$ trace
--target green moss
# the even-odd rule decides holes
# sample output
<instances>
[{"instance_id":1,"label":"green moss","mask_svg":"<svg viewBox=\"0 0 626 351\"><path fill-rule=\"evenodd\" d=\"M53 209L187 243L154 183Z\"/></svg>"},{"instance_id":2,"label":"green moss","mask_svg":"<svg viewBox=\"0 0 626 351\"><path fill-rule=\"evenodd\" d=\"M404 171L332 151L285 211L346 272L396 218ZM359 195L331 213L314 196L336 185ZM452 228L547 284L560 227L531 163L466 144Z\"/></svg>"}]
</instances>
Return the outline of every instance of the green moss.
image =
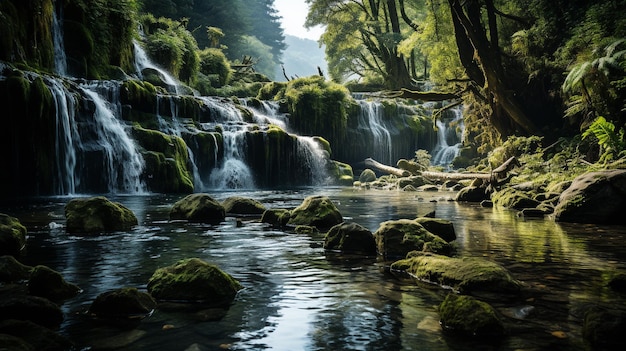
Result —
<instances>
[{"instance_id":1,"label":"green moss","mask_svg":"<svg viewBox=\"0 0 626 351\"><path fill-rule=\"evenodd\" d=\"M326 229L343 222L342 216L332 201L327 196L311 196L306 198L300 206L291 211L290 218L288 224L293 225L306 225Z\"/></svg>"},{"instance_id":2,"label":"green moss","mask_svg":"<svg viewBox=\"0 0 626 351\"><path fill-rule=\"evenodd\" d=\"M461 296L454 294L448 294L439 307L439 311L441 318L441 322L443 329L458 334L475 337L494 336L500 336L504 335L505 329L494 308L488 304L469 296Z\"/></svg>"},{"instance_id":3,"label":"green moss","mask_svg":"<svg viewBox=\"0 0 626 351\"><path fill-rule=\"evenodd\" d=\"M26 246L26 237L27 231L17 218L12 217L5 214L0 214L0 244L0 255L8 255L19 256Z\"/></svg>"},{"instance_id":4,"label":"green moss","mask_svg":"<svg viewBox=\"0 0 626 351\"><path fill-rule=\"evenodd\" d=\"M261 100L280 100L284 98L285 91L287 87L287 83L283 82L269 82L271 83L264 84L262 88L258 92L257 98Z\"/></svg>"},{"instance_id":5,"label":"green moss","mask_svg":"<svg viewBox=\"0 0 626 351\"><path fill-rule=\"evenodd\" d=\"M151 295L160 300L187 300L196 301L200 300L213 305L220 305L229 304L234 298L238 290L243 288L239 282L216 266L196 258L189 258L177 262L171 266L157 269L148 282L147 288Z\"/></svg>"},{"instance_id":6,"label":"green moss","mask_svg":"<svg viewBox=\"0 0 626 351\"><path fill-rule=\"evenodd\" d=\"M68 232L73 233L95 233L99 232L128 230L139 223L137 219L132 211L119 203L111 201L104 197L97 197L72 199L65 207L65 214L67 221L66 227Z\"/></svg>"},{"instance_id":7,"label":"green moss","mask_svg":"<svg viewBox=\"0 0 626 351\"><path fill-rule=\"evenodd\" d=\"M144 172L144 180L149 188L153 191L171 193L169 192L181 193L194 191L193 177L189 166L189 157L186 144L182 138L175 136L171 136L155 130L146 129L139 127L133 127L133 134L139 145L146 150L143 154L146 165Z\"/></svg>"},{"instance_id":8,"label":"green moss","mask_svg":"<svg viewBox=\"0 0 626 351\"><path fill-rule=\"evenodd\" d=\"M449 287L467 294L473 291L514 292L519 291L521 284L512 277L506 269L495 263L479 258L454 258L431 254L414 253L407 255L407 259L397 261L391 265L391 270L403 271L408 273L417 279L437 284L443 287Z\"/></svg>"}]
</instances>

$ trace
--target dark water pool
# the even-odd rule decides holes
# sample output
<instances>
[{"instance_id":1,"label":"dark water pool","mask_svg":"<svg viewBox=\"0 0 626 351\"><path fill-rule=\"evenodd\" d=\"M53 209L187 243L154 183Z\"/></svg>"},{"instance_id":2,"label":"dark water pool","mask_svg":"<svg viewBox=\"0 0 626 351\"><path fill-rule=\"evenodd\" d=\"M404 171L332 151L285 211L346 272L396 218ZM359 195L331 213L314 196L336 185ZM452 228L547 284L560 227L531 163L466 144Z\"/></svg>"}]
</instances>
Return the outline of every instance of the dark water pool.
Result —
<instances>
[{"instance_id":1,"label":"dark water pool","mask_svg":"<svg viewBox=\"0 0 626 351\"><path fill-rule=\"evenodd\" d=\"M374 257L358 258L325 253L322 247L323 234L303 235L271 229L253 219L243 218L241 227L233 217L216 226L168 222L168 209L180 196L152 195L110 197L134 210L141 224L131 232L89 237L67 235L64 229L63 207L70 198L47 198L1 206L0 211L19 218L29 229L27 264L46 264L85 290L82 294L62 305L67 317L60 330L85 349L114 348L122 350L483 350L588 350L581 336L582 312L592 304L624 309L626 298L605 287L610 272L626 269L626 228L583 225L562 225L543 219L521 219L513 212L448 201L454 193L416 193L333 188L281 191L223 192L210 193L217 199L238 195L255 198L270 208L294 208L308 195L328 195L347 220L357 222L375 231L382 221L401 218L413 218L435 210L437 217L451 220L456 228L459 255L484 257L502 264L527 285L526 293L519 298L483 297L501 312L508 328L508 336L500 341L459 339L442 332L436 307L449 292L392 276L384 270L389 264ZM229 310L171 311L157 310L135 329L123 330L93 323L82 315L96 295L115 288L132 287L143 289L154 270L188 257L197 257L216 264L239 280L244 287Z\"/></svg>"}]
</instances>

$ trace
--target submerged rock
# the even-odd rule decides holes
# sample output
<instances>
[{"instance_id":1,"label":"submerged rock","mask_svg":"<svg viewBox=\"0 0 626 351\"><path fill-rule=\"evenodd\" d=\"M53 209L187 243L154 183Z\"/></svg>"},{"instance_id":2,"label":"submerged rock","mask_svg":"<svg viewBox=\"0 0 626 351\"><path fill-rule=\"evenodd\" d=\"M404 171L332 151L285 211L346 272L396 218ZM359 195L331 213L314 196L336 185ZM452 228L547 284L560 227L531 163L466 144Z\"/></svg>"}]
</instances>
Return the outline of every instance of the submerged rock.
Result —
<instances>
[{"instance_id":1,"label":"submerged rock","mask_svg":"<svg viewBox=\"0 0 626 351\"><path fill-rule=\"evenodd\" d=\"M99 318L110 319L137 319L149 314L156 308L157 304L155 300L148 294L140 291L135 288L122 288L103 293L97 296L89 308L89 313Z\"/></svg>"},{"instance_id":2,"label":"submerged rock","mask_svg":"<svg viewBox=\"0 0 626 351\"><path fill-rule=\"evenodd\" d=\"M396 258L405 257L410 251L424 251L442 254L450 254L452 251L452 246L440 237L430 232L415 220L403 219L390 221L383 222L374 234L376 242L378 253L387 258Z\"/></svg>"},{"instance_id":3,"label":"submerged rock","mask_svg":"<svg viewBox=\"0 0 626 351\"><path fill-rule=\"evenodd\" d=\"M306 198L300 206L291 211L290 218L288 222L289 225L305 225L314 226L321 229L326 229L343 222L342 216L332 201L327 196L311 196Z\"/></svg>"},{"instance_id":4,"label":"submerged rock","mask_svg":"<svg viewBox=\"0 0 626 351\"><path fill-rule=\"evenodd\" d=\"M226 199L221 203L227 213L239 214L244 215L260 215L264 213L266 209L264 205L258 201L253 199L235 196L236 197L230 197Z\"/></svg>"},{"instance_id":5,"label":"submerged rock","mask_svg":"<svg viewBox=\"0 0 626 351\"><path fill-rule=\"evenodd\" d=\"M476 337L500 337L504 335L505 329L503 324L494 308L487 303L477 300L471 296L457 295L451 292L439 306L440 321L443 329L456 335L462 335Z\"/></svg>"},{"instance_id":6,"label":"submerged rock","mask_svg":"<svg viewBox=\"0 0 626 351\"><path fill-rule=\"evenodd\" d=\"M120 203L113 202L104 197L100 196L99 197L72 199L65 207L65 215L67 219L66 226L67 231L71 233L92 233L116 231L128 230L139 223L133 212Z\"/></svg>"},{"instance_id":7,"label":"submerged rock","mask_svg":"<svg viewBox=\"0 0 626 351\"><path fill-rule=\"evenodd\" d=\"M623 215L623 209L626 208L626 170L615 170L592 172L584 174L575 178L570 187L561 194L559 201L554 211L555 220L563 222L607 224L626 224L626 216Z\"/></svg>"},{"instance_id":8,"label":"submerged rock","mask_svg":"<svg viewBox=\"0 0 626 351\"><path fill-rule=\"evenodd\" d=\"M405 272L419 280L436 284L443 287L449 287L463 293L471 293L475 291L483 291L503 293L517 293L521 287L521 283L514 279L506 269L498 264L484 259L471 257L454 258L426 253L415 252L408 255L406 259L394 262L391 266L392 271Z\"/></svg>"},{"instance_id":9,"label":"submerged rock","mask_svg":"<svg viewBox=\"0 0 626 351\"><path fill-rule=\"evenodd\" d=\"M325 237L324 244L324 249L334 251L339 251L345 253L350 253L368 255L376 255L376 244L373 233L366 228L356 223L347 223L345 222L334 226L329 230Z\"/></svg>"},{"instance_id":10,"label":"submerged rock","mask_svg":"<svg viewBox=\"0 0 626 351\"><path fill-rule=\"evenodd\" d=\"M199 194L191 194L176 202L170 211L170 219L175 220L187 220L191 222L197 222L213 224L217 224L225 220L225 212L226 212L223 206L213 198L207 194L197 193Z\"/></svg>"},{"instance_id":11,"label":"submerged rock","mask_svg":"<svg viewBox=\"0 0 626 351\"><path fill-rule=\"evenodd\" d=\"M68 282L57 272L46 266L40 265L34 267L30 276L28 287L30 294L47 298L54 301L59 301L71 298L77 295L82 290L76 285Z\"/></svg>"},{"instance_id":12,"label":"submerged rock","mask_svg":"<svg viewBox=\"0 0 626 351\"><path fill-rule=\"evenodd\" d=\"M200 301L217 306L230 304L235 297L238 291L243 288L239 282L216 266L208 263L197 258L190 258L179 261L171 266L157 269L149 280L147 287L150 294L155 298L159 300Z\"/></svg>"},{"instance_id":13,"label":"submerged rock","mask_svg":"<svg viewBox=\"0 0 626 351\"><path fill-rule=\"evenodd\" d=\"M535 208L540 205L539 201L535 200L525 191L517 189L512 187L509 187L502 190L496 192L492 194L491 198L494 204L501 207L514 209L518 210L529 209Z\"/></svg>"},{"instance_id":14,"label":"submerged rock","mask_svg":"<svg viewBox=\"0 0 626 351\"><path fill-rule=\"evenodd\" d=\"M614 350L623 349L624 341L624 332L626 329L626 313L624 312L599 308L593 308L586 313L583 325L583 337L592 345L597 349L608 350Z\"/></svg>"},{"instance_id":15,"label":"submerged rock","mask_svg":"<svg viewBox=\"0 0 626 351\"><path fill-rule=\"evenodd\" d=\"M22 253L26 246L26 237L27 231L17 218L12 217L5 214L0 214L0 255L7 255L18 256Z\"/></svg>"}]
</instances>

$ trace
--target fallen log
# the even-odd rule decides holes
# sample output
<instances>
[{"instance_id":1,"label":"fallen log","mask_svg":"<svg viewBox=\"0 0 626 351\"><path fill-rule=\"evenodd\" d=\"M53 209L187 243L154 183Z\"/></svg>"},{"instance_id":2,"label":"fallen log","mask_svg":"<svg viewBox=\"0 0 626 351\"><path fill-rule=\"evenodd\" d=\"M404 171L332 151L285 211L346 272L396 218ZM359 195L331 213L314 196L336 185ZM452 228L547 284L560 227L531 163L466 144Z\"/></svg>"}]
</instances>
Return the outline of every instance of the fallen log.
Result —
<instances>
[{"instance_id":1,"label":"fallen log","mask_svg":"<svg viewBox=\"0 0 626 351\"><path fill-rule=\"evenodd\" d=\"M376 161L371 158L367 158L364 162L365 165L369 167L384 173L395 175L399 177L407 177L412 174L408 171L383 164Z\"/></svg>"},{"instance_id":2,"label":"fallen log","mask_svg":"<svg viewBox=\"0 0 626 351\"><path fill-rule=\"evenodd\" d=\"M454 181L469 179L482 179L485 183L489 183L495 185L499 185L508 182L510 178L509 172L516 167L521 166L517 158L513 156L489 173L453 173L447 172L425 171L420 172L419 175L432 180L456 180ZM365 165L381 172L395 175L399 177L407 177L411 175L411 172L394 167L382 164L376 161L371 158L367 158L364 162Z\"/></svg>"}]
</instances>

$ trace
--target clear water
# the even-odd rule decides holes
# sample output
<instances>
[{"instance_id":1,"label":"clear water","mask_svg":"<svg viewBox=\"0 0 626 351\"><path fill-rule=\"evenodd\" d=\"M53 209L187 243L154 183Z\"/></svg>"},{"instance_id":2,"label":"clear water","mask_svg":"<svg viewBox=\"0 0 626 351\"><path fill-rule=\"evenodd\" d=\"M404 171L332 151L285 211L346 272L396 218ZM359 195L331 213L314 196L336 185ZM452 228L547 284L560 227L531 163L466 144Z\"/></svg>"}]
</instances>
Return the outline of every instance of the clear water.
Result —
<instances>
[{"instance_id":1,"label":"clear water","mask_svg":"<svg viewBox=\"0 0 626 351\"><path fill-rule=\"evenodd\" d=\"M373 257L363 258L326 254L322 248L323 234L303 235L271 229L251 218L241 218L242 227L231 216L221 225L211 226L168 221L168 209L181 195L139 195L114 197L135 212L141 225L131 231L88 237L68 235L64 229L63 207L71 198L32 199L0 206L0 211L18 217L29 229L27 264L47 264L84 289L84 293L62 305L67 318L59 330L85 348L117 347L121 350L513 350L588 350L581 337L582 313L586 306L595 304L624 309L626 298L604 287L604 272L626 269L626 228L583 225L562 225L543 219L520 219L512 212L452 202L453 193L415 193L337 188L242 192L210 192L217 199L240 195L255 198L270 208L293 208L309 195L329 195L347 220L357 222L374 231L385 220L416 217L435 210L438 217L450 220L455 224L460 255L481 257L501 263L527 285L525 292L518 298L491 296L483 297L503 314L509 333L502 341L459 339L442 332L436 307L449 292L393 276L385 270L389 263ZM157 310L134 329L126 330L94 323L83 314L97 295L114 288L133 287L143 289L154 270L186 257L197 257L216 264L239 280L245 287L228 310L173 311Z\"/></svg>"}]
</instances>

